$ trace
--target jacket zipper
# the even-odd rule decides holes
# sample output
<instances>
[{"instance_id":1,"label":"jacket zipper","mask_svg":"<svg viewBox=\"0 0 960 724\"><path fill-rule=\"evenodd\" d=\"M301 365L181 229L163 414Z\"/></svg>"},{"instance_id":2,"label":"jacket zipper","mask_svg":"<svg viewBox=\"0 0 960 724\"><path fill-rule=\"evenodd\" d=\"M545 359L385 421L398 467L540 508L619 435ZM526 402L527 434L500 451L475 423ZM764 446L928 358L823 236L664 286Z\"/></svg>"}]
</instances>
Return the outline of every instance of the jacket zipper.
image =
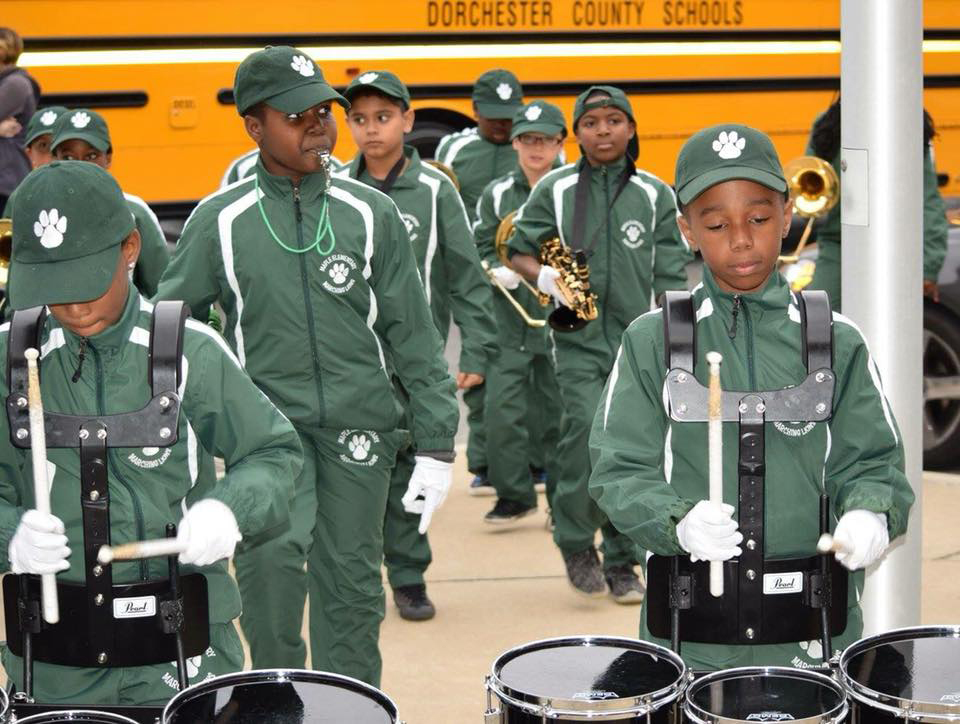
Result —
<instances>
[{"instance_id":1,"label":"jacket zipper","mask_svg":"<svg viewBox=\"0 0 960 724\"><path fill-rule=\"evenodd\" d=\"M606 229L605 257L606 261L606 274L603 303L608 306L610 302L610 289L612 274L612 245L610 217L614 214L610 204L609 185L609 174L606 166L601 166L601 172L603 177L605 197L603 202L607 217L605 221ZM616 346L612 343L608 331L609 305L602 314L602 326L604 337L612 354L616 355Z\"/></svg>"},{"instance_id":2,"label":"jacket zipper","mask_svg":"<svg viewBox=\"0 0 960 724\"><path fill-rule=\"evenodd\" d=\"M141 504L131 485L126 480L120 471L120 462L115 450L108 448L107 453L109 465L113 477L125 488L131 499L133 505L138 539L142 540L146 538L144 518ZM96 372L96 389L98 412L101 416L106 416L102 368L99 354L93 344L87 345L93 356ZM141 559L139 563L140 579L144 581L148 580L148 563L147 559Z\"/></svg>"},{"instance_id":3,"label":"jacket zipper","mask_svg":"<svg viewBox=\"0 0 960 724\"><path fill-rule=\"evenodd\" d=\"M733 296L732 313L732 321L730 326L727 331L728 337L732 340L736 339L738 314L741 306L741 296L738 294Z\"/></svg>"},{"instance_id":4,"label":"jacket zipper","mask_svg":"<svg viewBox=\"0 0 960 724\"><path fill-rule=\"evenodd\" d=\"M309 287L306 254L298 254L309 341L314 370L314 376L318 400L318 423L322 424L324 420L324 401L321 382L321 370L317 353L317 343L315 321L313 313L311 296ZM294 207L296 223L296 233L298 248L302 249L304 245L302 226L302 215L300 189L298 185L293 185L293 191Z\"/></svg>"},{"instance_id":5,"label":"jacket zipper","mask_svg":"<svg viewBox=\"0 0 960 724\"><path fill-rule=\"evenodd\" d=\"M747 304L743 302L742 309L746 325L747 337L746 343L747 357L748 375L750 383L750 389L757 390L757 385L755 372L754 355L754 339L751 314Z\"/></svg>"},{"instance_id":6,"label":"jacket zipper","mask_svg":"<svg viewBox=\"0 0 960 724\"><path fill-rule=\"evenodd\" d=\"M88 341L86 337L81 337L79 342L78 361L77 367L71 379L72 383L77 383L81 377L83 364L85 357L86 346Z\"/></svg>"}]
</instances>

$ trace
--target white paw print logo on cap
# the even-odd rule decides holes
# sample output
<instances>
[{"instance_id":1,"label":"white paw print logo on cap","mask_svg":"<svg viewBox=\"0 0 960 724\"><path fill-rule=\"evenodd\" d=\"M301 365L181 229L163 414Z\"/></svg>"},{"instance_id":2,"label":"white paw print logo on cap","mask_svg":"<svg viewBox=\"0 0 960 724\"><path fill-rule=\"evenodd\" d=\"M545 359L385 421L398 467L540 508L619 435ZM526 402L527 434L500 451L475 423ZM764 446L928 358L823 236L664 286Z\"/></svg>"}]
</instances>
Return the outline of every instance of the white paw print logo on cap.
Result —
<instances>
[{"instance_id":1,"label":"white paw print logo on cap","mask_svg":"<svg viewBox=\"0 0 960 724\"><path fill-rule=\"evenodd\" d=\"M369 72L359 76L358 80L360 83L367 84L374 82L379 76L379 74L373 72Z\"/></svg>"},{"instance_id":2,"label":"white paw print logo on cap","mask_svg":"<svg viewBox=\"0 0 960 724\"><path fill-rule=\"evenodd\" d=\"M506 82L502 82L497 86L496 91L497 95L503 100L505 101L511 98L513 92L513 88Z\"/></svg>"},{"instance_id":3,"label":"white paw print logo on cap","mask_svg":"<svg viewBox=\"0 0 960 724\"><path fill-rule=\"evenodd\" d=\"M349 443L348 447L354 459L358 461L361 461L367 458L371 447L371 442L366 436L362 435L353 435Z\"/></svg>"},{"instance_id":4,"label":"white paw print logo on cap","mask_svg":"<svg viewBox=\"0 0 960 724\"><path fill-rule=\"evenodd\" d=\"M56 121L57 117L56 111L48 110L42 114L40 118L40 123L44 126L50 126Z\"/></svg>"},{"instance_id":5,"label":"white paw print logo on cap","mask_svg":"<svg viewBox=\"0 0 960 724\"><path fill-rule=\"evenodd\" d=\"M80 129L85 128L90 123L91 117L85 112L81 111L72 115L71 119L71 123L75 128Z\"/></svg>"},{"instance_id":6,"label":"white paw print logo on cap","mask_svg":"<svg viewBox=\"0 0 960 724\"><path fill-rule=\"evenodd\" d=\"M538 106L530 106L525 111L524 115L527 120L532 122L537 120L542 114L542 108Z\"/></svg>"},{"instance_id":7,"label":"white paw print logo on cap","mask_svg":"<svg viewBox=\"0 0 960 724\"><path fill-rule=\"evenodd\" d=\"M53 249L61 245L64 240L64 236L67 226L67 216L61 216L56 208L49 210L41 210L38 220L34 224L34 232L43 247L49 249Z\"/></svg>"},{"instance_id":8,"label":"white paw print logo on cap","mask_svg":"<svg viewBox=\"0 0 960 724\"><path fill-rule=\"evenodd\" d=\"M315 68L312 62L303 55L297 55L292 58L290 66L304 77L312 77L315 73Z\"/></svg>"},{"instance_id":9,"label":"white paw print logo on cap","mask_svg":"<svg viewBox=\"0 0 960 724\"><path fill-rule=\"evenodd\" d=\"M737 131L722 131L712 145L713 150L718 153L720 158L726 160L738 158L741 154L746 144L746 139L738 136Z\"/></svg>"}]
</instances>

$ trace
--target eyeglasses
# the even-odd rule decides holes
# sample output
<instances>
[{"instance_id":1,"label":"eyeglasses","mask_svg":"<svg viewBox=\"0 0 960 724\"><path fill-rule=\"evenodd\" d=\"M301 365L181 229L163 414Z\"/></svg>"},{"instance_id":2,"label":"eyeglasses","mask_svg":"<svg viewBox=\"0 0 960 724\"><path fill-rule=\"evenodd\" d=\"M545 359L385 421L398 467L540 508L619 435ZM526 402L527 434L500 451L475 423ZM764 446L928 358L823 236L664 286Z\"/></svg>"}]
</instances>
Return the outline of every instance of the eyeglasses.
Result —
<instances>
[{"instance_id":1,"label":"eyeglasses","mask_svg":"<svg viewBox=\"0 0 960 724\"><path fill-rule=\"evenodd\" d=\"M562 139L557 137L549 137L541 135L527 134L520 134L518 137L520 143L526 146L535 146L542 145L548 147L559 145L562 141Z\"/></svg>"}]
</instances>

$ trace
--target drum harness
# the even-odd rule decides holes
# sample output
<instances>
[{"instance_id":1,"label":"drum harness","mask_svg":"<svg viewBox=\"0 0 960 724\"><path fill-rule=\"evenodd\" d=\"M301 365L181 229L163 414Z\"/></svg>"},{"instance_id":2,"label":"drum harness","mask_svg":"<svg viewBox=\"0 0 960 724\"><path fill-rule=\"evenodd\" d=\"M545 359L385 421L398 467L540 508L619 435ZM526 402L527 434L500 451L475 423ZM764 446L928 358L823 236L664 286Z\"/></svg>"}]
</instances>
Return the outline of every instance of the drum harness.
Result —
<instances>
[{"instance_id":1,"label":"drum harness","mask_svg":"<svg viewBox=\"0 0 960 724\"><path fill-rule=\"evenodd\" d=\"M738 477L739 529L744 536L743 554L723 564L725 595L717 599L709 594L709 562L691 563L689 556L651 556L648 565L648 627L653 635L670 639L672 647L679 654L681 641L736 645L774 644L821 639L824 664L832 657L831 637L846 629L848 574L829 554L789 559L764 558L764 489L765 477L764 426L766 422L824 422L831 417L834 387L832 314L825 292L805 290L795 297L800 314L802 356L808 374L799 385L768 391L722 391L722 421L739 423ZM675 291L664 293L663 312L669 408L673 422L707 422L708 389L693 376L696 353L696 318L691 293ZM829 498L821 494L819 520L821 533L829 532Z\"/></svg>"},{"instance_id":2,"label":"drum harness","mask_svg":"<svg viewBox=\"0 0 960 724\"><path fill-rule=\"evenodd\" d=\"M96 557L101 546L110 544L109 491L107 465L109 448L170 447L178 440L183 329L189 310L183 302L158 302L154 308L150 338L148 382L153 396L143 409L112 415L70 415L44 411L44 424L48 448L79 448L85 583L56 582L64 616L53 626L41 621L39 575L6 576L3 588L10 651L24 658L23 691L14 697L32 703L34 660L68 666L100 668L151 665L176 661L180 691L188 685L186 658L201 654L209 645L206 579L200 572L180 576L176 555L168 557L169 578L113 585L111 565L100 565ZM12 445L23 450L31 448L27 404L27 365L24 354L29 347L40 349L46 314L45 306L15 312L10 325L7 366L8 396L6 403ZM166 525L166 537L176 536L176 525Z\"/></svg>"}]
</instances>

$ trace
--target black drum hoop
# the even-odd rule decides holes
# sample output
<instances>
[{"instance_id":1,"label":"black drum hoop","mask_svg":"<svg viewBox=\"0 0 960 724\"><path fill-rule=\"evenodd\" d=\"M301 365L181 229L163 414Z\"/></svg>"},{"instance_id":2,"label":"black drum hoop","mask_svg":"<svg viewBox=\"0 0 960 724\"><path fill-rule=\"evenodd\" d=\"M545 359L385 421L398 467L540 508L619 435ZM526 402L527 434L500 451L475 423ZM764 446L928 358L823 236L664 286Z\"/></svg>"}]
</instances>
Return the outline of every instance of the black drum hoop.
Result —
<instances>
[{"instance_id":1,"label":"black drum hoop","mask_svg":"<svg viewBox=\"0 0 960 724\"><path fill-rule=\"evenodd\" d=\"M107 724L138 724L135 720L116 714L99 710L73 708L60 711L40 713L16 720L18 724L49 724L53 722L69 722L79 719L90 719Z\"/></svg>"},{"instance_id":2,"label":"black drum hoop","mask_svg":"<svg viewBox=\"0 0 960 724\"><path fill-rule=\"evenodd\" d=\"M839 695L841 702L834 710L813 716L795 720L799 724L838 724L846 719L849 710L846 693L841 685L833 678L824 674L809 670L790 667L758 667L741 667L715 671L698 679L687 688L683 708L683 712L690 721L696 724L718 724L722 722L732 724L747 720L740 720L720 716L702 709L692 701L693 694L711 683L746 676L774 676L812 681L832 690Z\"/></svg>"},{"instance_id":3,"label":"black drum hoop","mask_svg":"<svg viewBox=\"0 0 960 724\"><path fill-rule=\"evenodd\" d=\"M354 690L366 695L384 708L394 724L400 724L396 705L383 691L357 679L336 673L298 669L260 669L220 675L189 687L175 695L165 706L161 720L162 724L169 724L171 715L175 713L177 707L199 695L203 695L230 685L271 682L283 683L290 682L311 682L325 684L340 684L342 688Z\"/></svg>"},{"instance_id":4,"label":"black drum hoop","mask_svg":"<svg viewBox=\"0 0 960 724\"><path fill-rule=\"evenodd\" d=\"M493 663L491 673L486 679L485 686L488 693L526 713L546 718L563 717L568 720L594 721L628 715L639 716L649 715L678 700L682 697L688 678L688 672L685 662L671 650L650 642L623 637L584 635L559 637L536 640L514 647L501 654ZM517 692L500 678L499 671L505 663L524 653L563 645L578 646L599 646L608 644L660 656L676 666L679 672L678 677L672 685L640 696L615 699L584 701L558 698L536 697L536 701L528 701L517 698Z\"/></svg>"},{"instance_id":5,"label":"black drum hoop","mask_svg":"<svg viewBox=\"0 0 960 724\"><path fill-rule=\"evenodd\" d=\"M909 700L874 690L854 680L849 674L848 669L851 658L879 645L923 638L960 638L960 625L933 625L899 628L861 639L847 647L839 657L839 675L841 683L851 697L860 704L893 715L906 721L935 723L944 722L960 722L960 704L947 704L936 702ZM916 709L919 704L922 708Z\"/></svg>"}]
</instances>

